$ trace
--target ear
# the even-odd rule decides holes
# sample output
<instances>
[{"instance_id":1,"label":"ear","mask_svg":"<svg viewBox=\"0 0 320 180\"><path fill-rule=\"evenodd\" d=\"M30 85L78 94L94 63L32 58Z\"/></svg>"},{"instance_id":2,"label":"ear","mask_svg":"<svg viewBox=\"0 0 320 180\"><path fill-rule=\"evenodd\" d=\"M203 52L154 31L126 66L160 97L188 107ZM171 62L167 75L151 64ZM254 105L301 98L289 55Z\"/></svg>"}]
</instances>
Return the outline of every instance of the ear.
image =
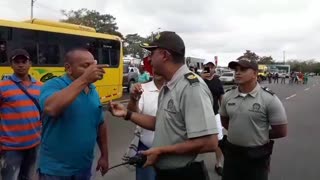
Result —
<instances>
[{"instance_id":1,"label":"ear","mask_svg":"<svg viewBox=\"0 0 320 180\"><path fill-rule=\"evenodd\" d=\"M71 65L69 63L65 63L64 68L65 66L65 72L68 74L72 74Z\"/></svg>"},{"instance_id":2,"label":"ear","mask_svg":"<svg viewBox=\"0 0 320 180\"><path fill-rule=\"evenodd\" d=\"M166 52L162 54L163 58L162 59L163 62L166 62L172 60L172 56L169 55L171 54L169 54L165 51Z\"/></svg>"}]
</instances>

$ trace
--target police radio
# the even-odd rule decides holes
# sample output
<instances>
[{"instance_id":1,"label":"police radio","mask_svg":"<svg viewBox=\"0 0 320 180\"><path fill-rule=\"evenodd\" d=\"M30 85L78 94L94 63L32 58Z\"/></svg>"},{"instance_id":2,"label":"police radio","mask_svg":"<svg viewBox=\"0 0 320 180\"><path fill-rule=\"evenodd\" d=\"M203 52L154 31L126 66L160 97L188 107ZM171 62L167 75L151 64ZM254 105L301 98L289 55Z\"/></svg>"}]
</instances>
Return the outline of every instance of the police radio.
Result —
<instances>
[{"instance_id":1,"label":"police radio","mask_svg":"<svg viewBox=\"0 0 320 180\"><path fill-rule=\"evenodd\" d=\"M113 166L107 170L110 170L116 168L120 166L127 165L127 164L132 165L139 168L143 167L143 166L145 163L147 159L147 157L145 155L141 154L137 154L136 156L129 158L126 162Z\"/></svg>"}]
</instances>

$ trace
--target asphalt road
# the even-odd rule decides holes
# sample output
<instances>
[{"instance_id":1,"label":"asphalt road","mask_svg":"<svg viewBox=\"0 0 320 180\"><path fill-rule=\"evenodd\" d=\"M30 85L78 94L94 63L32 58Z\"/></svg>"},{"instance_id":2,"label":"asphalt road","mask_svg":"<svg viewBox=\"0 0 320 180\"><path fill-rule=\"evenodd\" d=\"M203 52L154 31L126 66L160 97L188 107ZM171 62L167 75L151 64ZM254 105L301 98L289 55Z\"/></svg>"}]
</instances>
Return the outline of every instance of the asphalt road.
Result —
<instances>
[{"instance_id":1,"label":"asphalt road","mask_svg":"<svg viewBox=\"0 0 320 180\"><path fill-rule=\"evenodd\" d=\"M320 180L320 174L319 166L320 156L320 142L319 144L320 135L319 131L320 125L320 77L314 77L309 79L308 85L270 84L262 83L262 86L266 86L276 93L284 105L287 113L289 124L289 134L287 138L276 140L271 165L270 180L299 180L303 179L314 180ZM128 146L133 135L134 125L130 123L117 118L112 117L108 114L110 158L110 166L115 165L121 162L121 158ZM97 172L92 179L103 180L135 180L135 175L134 168L120 167L110 171L102 178ZM217 180L222 179L214 173L214 163L215 159L214 153L209 153L201 156L200 159L205 159L210 175L211 179ZM124 104L128 96L125 95L121 100ZM100 156L97 149L97 157Z\"/></svg>"}]
</instances>

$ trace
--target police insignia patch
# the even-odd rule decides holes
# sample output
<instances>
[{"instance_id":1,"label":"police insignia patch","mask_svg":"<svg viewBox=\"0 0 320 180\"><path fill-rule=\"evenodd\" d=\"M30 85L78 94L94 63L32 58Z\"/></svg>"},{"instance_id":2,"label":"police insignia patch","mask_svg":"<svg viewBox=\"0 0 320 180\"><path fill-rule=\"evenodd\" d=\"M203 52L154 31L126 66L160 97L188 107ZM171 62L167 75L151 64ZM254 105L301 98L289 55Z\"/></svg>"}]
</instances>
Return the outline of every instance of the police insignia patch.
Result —
<instances>
[{"instance_id":1,"label":"police insignia patch","mask_svg":"<svg viewBox=\"0 0 320 180\"><path fill-rule=\"evenodd\" d=\"M199 80L196 75L191 72L188 73L184 75L186 79L187 79L190 84L191 85L195 83L199 82Z\"/></svg>"},{"instance_id":2,"label":"police insignia patch","mask_svg":"<svg viewBox=\"0 0 320 180\"><path fill-rule=\"evenodd\" d=\"M173 99L171 99L168 101L167 108L169 110L175 112L176 110L174 104Z\"/></svg>"},{"instance_id":3,"label":"police insignia patch","mask_svg":"<svg viewBox=\"0 0 320 180\"><path fill-rule=\"evenodd\" d=\"M261 105L259 103L255 103L252 105L252 109L249 109L249 111L257 113L261 113L263 112L259 109L261 109Z\"/></svg>"},{"instance_id":4,"label":"police insignia patch","mask_svg":"<svg viewBox=\"0 0 320 180\"><path fill-rule=\"evenodd\" d=\"M254 111L259 111L261 106L259 105L261 104L255 103L254 103L252 107Z\"/></svg>"}]
</instances>

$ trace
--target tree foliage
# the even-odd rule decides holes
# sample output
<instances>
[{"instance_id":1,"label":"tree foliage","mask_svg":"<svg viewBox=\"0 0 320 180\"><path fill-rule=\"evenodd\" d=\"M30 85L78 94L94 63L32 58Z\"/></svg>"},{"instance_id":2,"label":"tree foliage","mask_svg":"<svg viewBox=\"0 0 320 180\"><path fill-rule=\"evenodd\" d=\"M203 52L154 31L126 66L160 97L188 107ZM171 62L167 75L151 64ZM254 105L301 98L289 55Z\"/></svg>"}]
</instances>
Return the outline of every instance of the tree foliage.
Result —
<instances>
[{"instance_id":1,"label":"tree foliage","mask_svg":"<svg viewBox=\"0 0 320 180\"><path fill-rule=\"evenodd\" d=\"M289 64L291 68L291 71L306 72L311 72L320 73L320 62L318 62L313 59L304 61L300 60L291 60L286 63Z\"/></svg>"},{"instance_id":2,"label":"tree foliage","mask_svg":"<svg viewBox=\"0 0 320 180\"><path fill-rule=\"evenodd\" d=\"M146 42L147 40L147 39L142 37L136 33L137 34L130 34L126 35L125 40L125 50L124 54L127 55L131 55L133 57L142 59L145 55L145 51L140 47L140 44Z\"/></svg>"},{"instance_id":3,"label":"tree foliage","mask_svg":"<svg viewBox=\"0 0 320 180\"><path fill-rule=\"evenodd\" d=\"M250 50L246 50L246 52L241 56L236 59L239 60L245 58L251 60L252 60L258 61L259 60L259 56L255 53Z\"/></svg>"},{"instance_id":4,"label":"tree foliage","mask_svg":"<svg viewBox=\"0 0 320 180\"><path fill-rule=\"evenodd\" d=\"M119 36L119 37L123 38L122 33L118 32L118 28L115 17L109 14L101 14L97 11L93 10L89 10L85 8L82 8L84 9L65 11L67 10L61 10L62 14L66 16L66 19L62 19L61 21L64 22L82 25L91 27L95 28L97 32L104 33L106 33Z\"/></svg>"},{"instance_id":5,"label":"tree foliage","mask_svg":"<svg viewBox=\"0 0 320 180\"><path fill-rule=\"evenodd\" d=\"M271 56L262 56L264 57L260 57L258 61L258 64L274 64L275 62Z\"/></svg>"}]
</instances>

